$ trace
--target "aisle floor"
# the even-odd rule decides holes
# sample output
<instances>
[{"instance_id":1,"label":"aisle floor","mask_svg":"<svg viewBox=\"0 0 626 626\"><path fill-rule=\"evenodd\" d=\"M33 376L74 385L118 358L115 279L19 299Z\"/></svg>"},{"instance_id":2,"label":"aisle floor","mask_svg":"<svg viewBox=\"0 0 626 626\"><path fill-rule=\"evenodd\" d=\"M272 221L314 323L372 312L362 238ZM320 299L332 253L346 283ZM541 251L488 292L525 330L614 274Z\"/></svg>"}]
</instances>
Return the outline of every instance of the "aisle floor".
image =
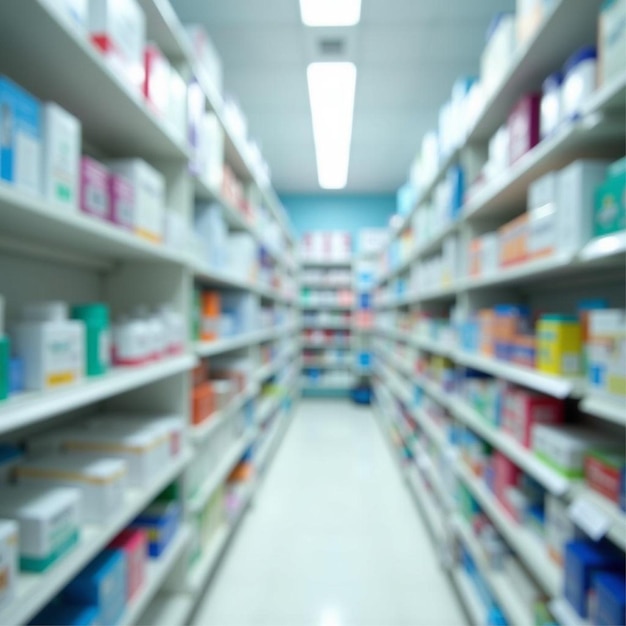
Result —
<instances>
[{"instance_id":1,"label":"aisle floor","mask_svg":"<svg viewBox=\"0 0 626 626\"><path fill-rule=\"evenodd\" d=\"M257 495L195 616L195 626L455 626L465 624L464 616L434 551L427 531L402 480L371 411L337 400L303 400Z\"/></svg>"}]
</instances>

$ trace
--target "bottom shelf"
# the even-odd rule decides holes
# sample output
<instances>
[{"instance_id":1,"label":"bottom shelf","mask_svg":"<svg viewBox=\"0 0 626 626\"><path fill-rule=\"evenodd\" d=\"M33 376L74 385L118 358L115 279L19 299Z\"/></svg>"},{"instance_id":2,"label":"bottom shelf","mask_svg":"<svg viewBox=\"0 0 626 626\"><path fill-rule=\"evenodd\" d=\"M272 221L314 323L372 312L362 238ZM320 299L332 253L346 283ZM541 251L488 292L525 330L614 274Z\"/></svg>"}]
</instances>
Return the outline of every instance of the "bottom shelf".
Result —
<instances>
[{"instance_id":1,"label":"bottom shelf","mask_svg":"<svg viewBox=\"0 0 626 626\"><path fill-rule=\"evenodd\" d=\"M458 567L452 570L451 577L459 593L459 595L469 615L472 626L481 626L487 624L488 615L487 610L480 598L470 578L462 568Z\"/></svg>"},{"instance_id":2,"label":"bottom shelf","mask_svg":"<svg viewBox=\"0 0 626 626\"><path fill-rule=\"evenodd\" d=\"M176 593L163 592L158 595L144 612L137 624L148 624L151 626L181 626L187 623L189 617L194 607L195 601L194 597L190 594L182 592Z\"/></svg>"}]
</instances>

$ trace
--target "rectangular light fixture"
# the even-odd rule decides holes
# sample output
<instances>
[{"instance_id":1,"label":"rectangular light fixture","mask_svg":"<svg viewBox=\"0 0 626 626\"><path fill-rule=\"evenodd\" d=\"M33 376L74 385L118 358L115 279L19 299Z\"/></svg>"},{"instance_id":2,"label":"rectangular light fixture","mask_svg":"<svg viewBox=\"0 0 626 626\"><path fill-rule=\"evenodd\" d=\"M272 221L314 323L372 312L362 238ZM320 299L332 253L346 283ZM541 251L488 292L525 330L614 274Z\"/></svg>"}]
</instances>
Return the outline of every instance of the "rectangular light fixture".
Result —
<instances>
[{"instance_id":1,"label":"rectangular light fixture","mask_svg":"<svg viewBox=\"0 0 626 626\"><path fill-rule=\"evenodd\" d=\"M359 23L361 10L361 0L300 0L301 19L306 26L317 27L344 27L353 26Z\"/></svg>"},{"instance_id":2,"label":"rectangular light fixture","mask_svg":"<svg viewBox=\"0 0 626 626\"><path fill-rule=\"evenodd\" d=\"M319 185L324 189L340 189L346 186L348 177L353 120L356 80L356 66L350 62L318 62L308 65L307 74Z\"/></svg>"}]
</instances>

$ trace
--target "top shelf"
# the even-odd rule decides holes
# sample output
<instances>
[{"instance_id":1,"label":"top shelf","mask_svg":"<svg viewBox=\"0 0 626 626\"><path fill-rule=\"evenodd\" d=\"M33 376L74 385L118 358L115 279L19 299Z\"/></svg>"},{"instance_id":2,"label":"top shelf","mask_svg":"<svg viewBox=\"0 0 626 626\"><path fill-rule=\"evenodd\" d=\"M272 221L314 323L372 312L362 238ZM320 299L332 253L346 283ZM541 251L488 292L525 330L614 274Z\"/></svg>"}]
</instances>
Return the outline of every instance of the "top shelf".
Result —
<instances>
[{"instance_id":1,"label":"top shelf","mask_svg":"<svg viewBox=\"0 0 626 626\"><path fill-rule=\"evenodd\" d=\"M300 258L300 266L303 267L316 268L314 267L323 268L352 268L352 259L342 260L317 260Z\"/></svg>"},{"instance_id":2,"label":"top shelf","mask_svg":"<svg viewBox=\"0 0 626 626\"><path fill-rule=\"evenodd\" d=\"M506 120L511 109L523 94L527 92L540 90L543 81L548 75L561 68L570 55L583 46L595 44L597 34L597 18L600 6L600 0L559 0L534 36L523 46L518 49L511 67L498 88L485 104L477 121L469 133L467 143L486 143L489 139Z\"/></svg>"},{"instance_id":3,"label":"top shelf","mask_svg":"<svg viewBox=\"0 0 626 626\"><path fill-rule=\"evenodd\" d=\"M138 90L135 94L113 71L86 38L59 18L39 0L25 0L21 2L0 2L0 69L40 99L55 101L81 120L85 138L112 156L139 156L148 160L159 158L183 160L188 156L186 145L182 139L175 137L166 124L146 107Z\"/></svg>"}]
</instances>

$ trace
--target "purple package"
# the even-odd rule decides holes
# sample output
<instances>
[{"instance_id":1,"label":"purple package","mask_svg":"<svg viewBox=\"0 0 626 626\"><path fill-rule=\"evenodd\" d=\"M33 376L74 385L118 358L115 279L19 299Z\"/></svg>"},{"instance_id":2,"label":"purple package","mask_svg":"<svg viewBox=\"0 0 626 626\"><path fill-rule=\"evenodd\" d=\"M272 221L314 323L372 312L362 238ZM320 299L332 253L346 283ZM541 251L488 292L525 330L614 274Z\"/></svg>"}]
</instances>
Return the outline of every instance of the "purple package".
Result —
<instances>
[{"instance_id":1,"label":"purple package","mask_svg":"<svg viewBox=\"0 0 626 626\"><path fill-rule=\"evenodd\" d=\"M540 115L541 95L537 93L529 93L520 99L511 112L508 118L507 126L509 131L509 163L513 164L539 143L540 137Z\"/></svg>"},{"instance_id":2,"label":"purple package","mask_svg":"<svg viewBox=\"0 0 626 626\"><path fill-rule=\"evenodd\" d=\"M81 160L81 176L80 207L83 212L107 221L110 217L110 203L107 185L108 171L102 164L84 155Z\"/></svg>"},{"instance_id":3,"label":"purple package","mask_svg":"<svg viewBox=\"0 0 626 626\"><path fill-rule=\"evenodd\" d=\"M108 190L110 199L111 209L110 219L115 224L125 229L134 230L134 215L135 191L131 182L123 176L117 174L111 173L108 178Z\"/></svg>"},{"instance_id":4,"label":"purple package","mask_svg":"<svg viewBox=\"0 0 626 626\"><path fill-rule=\"evenodd\" d=\"M200 127L205 109L205 96L201 86L195 78L188 84L188 142L190 150L189 170L192 175L198 175L200 168L199 157L198 153L199 143Z\"/></svg>"}]
</instances>

